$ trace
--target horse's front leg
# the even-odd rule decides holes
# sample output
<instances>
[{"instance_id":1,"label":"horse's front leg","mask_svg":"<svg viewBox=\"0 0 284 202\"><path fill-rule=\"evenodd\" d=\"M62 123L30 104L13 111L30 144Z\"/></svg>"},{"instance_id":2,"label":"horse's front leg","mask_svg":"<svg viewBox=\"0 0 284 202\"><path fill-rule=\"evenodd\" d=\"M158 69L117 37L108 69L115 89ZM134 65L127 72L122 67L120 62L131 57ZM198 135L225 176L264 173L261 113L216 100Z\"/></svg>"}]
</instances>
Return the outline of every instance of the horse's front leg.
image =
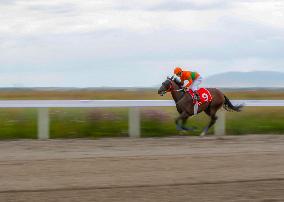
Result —
<instances>
[{"instance_id":1,"label":"horse's front leg","mask_svg":"<svg viewBox=\"0 0 284 202\"><path fill-rule=\"evenodd\" d=\"M182 121L181 115L177 118L176 118L175 122L176 126L176 130L180 130L179 131L183 130L182 125L180 122Z\"/></svg>"},{"instance_id":2,"label":"horse's front leg","mask_svg":"<svg viewBox=\"0 0 284 202\"><path fill-rule=\"evenodd\" d=\"M185 126L186 122L189 117L189 114L185 111L183 112L182 112L178 118L177 118L175 122L176 124L176 129L179 130L186 130L186 131L190 130L194 130L194 128L188 128Z\"/></svg>"},{"instance_id":3,"label":"horse's front leg","mask_svg":"<svg viewBox=\"0 0 284 202\"><path fill-rule=\"evenodd\" d=\"M186 127L186 123L188 119L190 116L186 117L188 118L182 120L182 129L188 131L192 131L196 130L196 127L192 126L193 127Z\"/></svg>"}]
</instances>

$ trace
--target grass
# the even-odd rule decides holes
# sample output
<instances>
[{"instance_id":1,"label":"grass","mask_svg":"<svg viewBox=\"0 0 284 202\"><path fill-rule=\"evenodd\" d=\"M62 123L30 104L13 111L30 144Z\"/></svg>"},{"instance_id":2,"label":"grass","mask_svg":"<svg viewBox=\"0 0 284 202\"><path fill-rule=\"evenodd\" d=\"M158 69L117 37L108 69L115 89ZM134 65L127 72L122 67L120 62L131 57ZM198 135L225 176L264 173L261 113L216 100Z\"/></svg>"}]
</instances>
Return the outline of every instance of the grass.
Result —
<instances>
[{"instance_id":1,"label":"grass","mask_svg":"<svg viewBox=\"0 0 284 202\"><path fill-rule=\"evenodd\" d=\"M275 134L284 134L284 108L276 107L261 107L255 108L250 107L245 109L242 113L228 113L226 121L227 121L227 126L226 124L228 134L235 134L235 135L252 133L255 134L268 134L266 133Z\"/></svg>"},{"instance_id":2,"label":"grass","mask_svg":"<svg viewBox=\"0 0 284 202\"><path fill-rule=\"evenodd\" d=\"M94 99L98 100L103 99L132 99L136 100L143 99L152 99L156 100L163 99L171 99L170 93L163 97L157 95L157 89L139 90L127 90L123 89L111 90L95 90L89 89L67 90L62 91L60 90L37 90L33 89L15 90L0 90L0 100L28 100L32 99L43 100L68 100L73 99L77 100ZM227 90L222 90L229 98L234 99L274 99L284 99L284 89L274 90L229 90L225 89Z\"/></svg>"},{"instance_id":3,"label":"grass","mask_svg":"<svg viewBox=\"0 0 284 202\"><path fill-rule=\"evenodd\" d=\"M89 138L112 137L123 137L128 136L128 109L124 108L118 109L65 109L58 108L54 109L50 109L50 126L51 138ZM228 134L239 135L251 133L258 134L284 134L284 108L276 107L248 107L241 113L226 113L226 126ZM154 90L140 91L101 91L85 90L65 91L37 91L28 90L24 91L0 91L0 99L93 99L170 99L170 96L162 97L158 96ZM0 109L0 139L36 138L37 130L37 109ZM141 128L143 137L161 137L178 134L175 128L174 119L177 115L175 108L144 108L141 112ZM280 91L258 92L260 91L232 91L225 94L232 99L284 99L284 92ZM210 119L203 114L189 119L188 125L197 127L198 131L186 133L185 135L197 135L207 123Z\"/></svg>"},{"instance_id":4,"label":"grass","mask_svg":"<svg viewBox=\"0 0 284 202\"><path fill-rule=\"evenodd\" d=\"M25 138L32 139L36 138L37 128L36 123L37 115L36 117L37 110L35 109L0 109L0 139L16 139L18 138L23 139Z\"/></svg>"},{"instance_id":5,"label":"grass","mask_svg":"<svg viewBox=\"0 0 284 202\"><path fill-rule=\"evenodd\" d=\"M105 110L97 109L59 109L55 110L51 110L50 114L51 120L51 138L86 138L115 137L119 137L128 136L127 111L126 109L103 109Z\"/></svg>"}]
</instances>

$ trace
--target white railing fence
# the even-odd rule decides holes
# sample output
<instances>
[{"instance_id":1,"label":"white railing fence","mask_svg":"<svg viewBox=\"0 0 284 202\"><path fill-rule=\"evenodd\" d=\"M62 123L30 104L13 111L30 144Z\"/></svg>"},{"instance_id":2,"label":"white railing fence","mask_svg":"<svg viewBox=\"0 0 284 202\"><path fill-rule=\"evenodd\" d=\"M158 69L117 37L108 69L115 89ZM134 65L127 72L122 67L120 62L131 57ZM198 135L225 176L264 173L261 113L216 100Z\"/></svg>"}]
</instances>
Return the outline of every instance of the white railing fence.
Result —
<instances>
[{"instance_id":1,"label":"white railing fence","mask_svg":"<svg viewBox=\"0 0 284 202\"><path fill-rule=\"evenodd\" d=\"M49 108L129 108L129 137L140 137L140 108L147 107L171 107L176 106L174 102L170 100L8 100L0 101L0 108L38 108L38 139L49 139ZM239 104L243 104L247 107L284 107L284 100L233 100L232 102L234 105ZM221 110L218 115L219 118L215 126L214 134L218 135L225 135L225 127L226 123L225 118L225 111Z\"/></svg>"}]
</instances>

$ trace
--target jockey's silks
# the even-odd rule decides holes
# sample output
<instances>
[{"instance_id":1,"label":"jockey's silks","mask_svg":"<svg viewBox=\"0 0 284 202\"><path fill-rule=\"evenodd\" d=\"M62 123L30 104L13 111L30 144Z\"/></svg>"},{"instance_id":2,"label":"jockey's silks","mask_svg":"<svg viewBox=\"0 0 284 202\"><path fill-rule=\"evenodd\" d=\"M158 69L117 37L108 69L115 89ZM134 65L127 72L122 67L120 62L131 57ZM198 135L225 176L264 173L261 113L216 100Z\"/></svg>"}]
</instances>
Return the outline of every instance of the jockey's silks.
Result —
<instances>
[{"instance_id":1,"label":"jockey's silks","mask_svg":"<svg viewBox=\"0 0 284 202\"><path fill-rule=\"evenodd\" d=\"M200 74L196 72L187 71L183 71L181 76L180 78L182 83L187 80L188 82L185 87L187 87L191 86L191 85L193 82L194 81L200 76Z\"/></svg>"}]
</instances>

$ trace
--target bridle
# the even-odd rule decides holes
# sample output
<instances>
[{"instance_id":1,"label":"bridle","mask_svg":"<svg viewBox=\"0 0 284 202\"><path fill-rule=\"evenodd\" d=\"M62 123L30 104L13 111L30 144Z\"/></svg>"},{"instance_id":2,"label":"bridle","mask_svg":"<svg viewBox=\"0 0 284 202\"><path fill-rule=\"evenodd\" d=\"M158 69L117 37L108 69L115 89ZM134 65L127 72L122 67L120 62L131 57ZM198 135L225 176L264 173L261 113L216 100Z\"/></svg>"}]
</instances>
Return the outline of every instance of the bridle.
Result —
<instances>
[{"instance_id":1,"label":"bridle","mask_svg":"<svg viewBox=\"0 0 284 202\"><path fill-rule=\"evenodd\" d=\"M176 90L175 91L173 83L174 81L170 78L166 79L169 81L170 81L170 86L166 91L162 92L161 96L165 95L167 92L174 92L172 91L176 92L180 92L185 90L184 89L180 89Z\"/></svg>"},{"instance_id":2,"label":"bridle","mask_svg":"<svg viewBox=\"0 0 284 202\"><path fill-rule=\"evenodd\" d=\"M172 92L174 89L173 84L173 80L169 79L168 80L170 81L170 85L169 89L166 90L166 92Z\"/></svg>"}]
</instances>

